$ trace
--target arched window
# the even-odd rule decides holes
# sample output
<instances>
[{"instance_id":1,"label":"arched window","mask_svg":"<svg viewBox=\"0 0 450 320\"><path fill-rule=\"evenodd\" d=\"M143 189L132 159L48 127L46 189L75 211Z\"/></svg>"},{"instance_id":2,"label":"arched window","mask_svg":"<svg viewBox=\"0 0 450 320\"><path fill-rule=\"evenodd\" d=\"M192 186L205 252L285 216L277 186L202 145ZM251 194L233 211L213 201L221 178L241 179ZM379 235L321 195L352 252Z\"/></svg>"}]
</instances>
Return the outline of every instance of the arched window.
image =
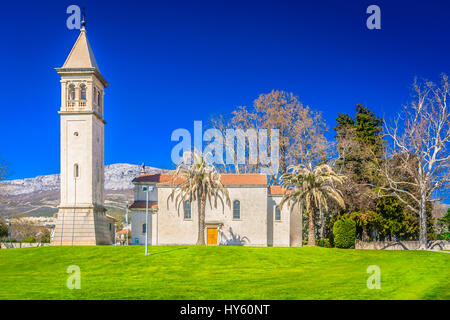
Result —
<instances>
[{"instance_id":1,"label":"arched window","mask_svg":"<svg viewBox=\"0 0 450 320\"><path fill-rule=\"evenodd\" d=\"M74 84L70 84L68 90L68 99L71 100L75 100L75 86Z\"/></svg>"},{"instance_id":2,"label":"arched window","mask_svg":"<svg viewBox=\"0 0 450 320\"><path fill-rule=\"evenodd\" d=\"M97 90L95 86L93 89L93 97L94 103L96 103L97 95Z\"/></svg>"},{"instance_id":3,"label":"arched window","mask_svg":"<svg viewBox=\"0 0 450 320\"><path fill-rule=\"evenodd\" d=\"M275 208L275 219L276 221L280 221L281 219L281 210L279 206L277 205Z\"/></svg>"},{"instance_id":4,"label":"arched window","mask_svg":"<svg viewBox=\"0 0 450 320\"><path fill-rule=\"evenodd\" d=\"M81 84L80 87L80 100L86 100L86 86L83 84Z\"/></svg>"},{"instance_id":5,"label":"arched window","mask_svg":"<svg viewBox=\"0 0 450 320\"><path fill-rule=\"evenodd\" d=\"M74 164L74 178L78 178L79 176L79 166L78 164Z\"/></svg>"},{"instance_id":6,"label":"arched window","mask_svg":"<svg viewBox=\"0 0 450 320\"><path fill-rule=\"evenodd\" d=\"M99 90L97 93L97 104L100 108L101 106L101 93Z\"/></svg>"},{"instance_id":7,"label":"arched window","mask_svg":"<svg viewBox=\"0 0 450 320\"><path fill-rule=\"evenodd\" d=\"M240 202L239 200L235 200L233 203L233 219L240 219Z\"/></svg>"},{"instance_id":8,"label":"arched window","mask_svg":"<svg viewBox=\"0 0 450 320\"><path fill-rule=\"evenodd\" d=\"M145 235L146 231L146 225L145 222L142 226L142 233L144 233Z\"/></svg>"},{"instance_id":9,"label":"arched window","mask_svg":"<svg viewBox=\"0 0 450 320\"><path fill-rule=\"evenodd\" d=\"M184 203L184 219L191 219L191 208L190 201L186 200Z\"/></svg>"}]
</instances>

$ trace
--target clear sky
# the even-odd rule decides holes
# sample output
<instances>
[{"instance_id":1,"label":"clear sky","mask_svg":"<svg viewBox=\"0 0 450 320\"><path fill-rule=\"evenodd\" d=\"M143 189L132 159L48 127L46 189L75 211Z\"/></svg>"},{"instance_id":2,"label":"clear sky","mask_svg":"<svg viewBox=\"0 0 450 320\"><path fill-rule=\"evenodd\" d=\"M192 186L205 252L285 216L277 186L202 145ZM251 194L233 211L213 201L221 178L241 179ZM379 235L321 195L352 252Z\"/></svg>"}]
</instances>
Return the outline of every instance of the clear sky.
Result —
<instances>
[{"instance_id":1,"label":"clear sky","mask_svg":"<svg viewBox=\"0 0 450 320\"><path fill-rule=\"evenodd\" d=\"M193 120L207 121L212 113L230 113L237 105L250 105L259 94L279 89L295 92L302 102L322 112L330 129L329 138L334 136L332 129L338 112L354 114L357 102L365 105L381 116L391 117L410 97L414 76L437 80L441 72L450 73L450 1L341 1L233 1L97 1L10 1L2 3L2 16L0 61L2 72L0 79L2 119L0 129L0 155L10 166L10 179L30 177L59 172L59 126L60 88L59 77L54 68L61 67L80 31L66 28L66 7L74 3L87 8L87 34L101 71L110 84L105 96L105 164L124 162L171 168L170 151L176 143L170 141L171 132L179 127L193 131ZM366 7L375 3L381 7L381 30L367 30L366 25Z\"/></svg>"}]
</instances>

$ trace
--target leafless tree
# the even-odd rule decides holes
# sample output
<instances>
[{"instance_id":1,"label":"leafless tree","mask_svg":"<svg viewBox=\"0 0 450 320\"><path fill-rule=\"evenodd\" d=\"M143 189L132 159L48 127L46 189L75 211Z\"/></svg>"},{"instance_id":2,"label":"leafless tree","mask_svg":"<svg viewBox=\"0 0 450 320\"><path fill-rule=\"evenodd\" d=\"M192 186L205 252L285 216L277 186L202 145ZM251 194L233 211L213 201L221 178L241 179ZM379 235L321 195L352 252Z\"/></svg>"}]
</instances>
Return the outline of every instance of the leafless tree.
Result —
<instances>
[{"instance_id":1,"label":"leafless tree","mask_svg":"<svg viewBox=\"0 0 450 320\"><path fill-rule=\"evenodd\" d=\"M280 175L286 172L289 165L315 163L320 160L325 159L329 150L329 145L324 134L327 128L320 112L315 111L308 106L304 106L296 95L283 91L273 90L266 94L261 94L258 98L254 100L252 107L240 106L232 113L232 117L228 120L221 116L211 118L211 123L213 127L225 133L227 128L246 130L251 129L279 129L279 147L280 151L279 168L278 174ZM245 165L235 165L227 170L238 172L246 173L253 172L257 172L259 168L259 164L254 165L245 163Z\"/></svg>"},{"instance_id":2,"label":"leafless tree","mask_svg":"<svg viewBox=\"0 0 450 320\"><path fill-rule=\"evenodd\" d=\"M3 201L7 192L7 188L1 181L5 179L7 174L7 165L3 163L1 157L0 160L0 202Z\"/></svg>"},{"instance_id":3,"label":"leafless tree","mask_svg":"<svg viewBox=\"0 0 450 320\"><path fill-rule=\"evenodd\" d=\"M385 179L385 186L380 188L381 192L387 191L387 195L395 196L411 210L419 216L420 233L419 237L421 250L427 248L427 223L426 206L427 202L436 200L448 190L450 178L450 157L449 153L450 141L450 119L448 106L449 92L448 77L443 74L440 87L429 81L414 81L414 99L398 116L391 125L386 125L386 135L392 142L390 156L380 167Z\"/></svg>"},{"instance_id":4,"label":"leafless tree","mask_svg":"<svg viewBox=\"0 0 450 320\"><path fill-rule=\"evenodd\" d=\"M36 237L42 228L34 221L28 218L23 214L13 214L10 221L11 223L12 234L12 238L21 241L29 237Z\"/></svg>"}]
</instances>

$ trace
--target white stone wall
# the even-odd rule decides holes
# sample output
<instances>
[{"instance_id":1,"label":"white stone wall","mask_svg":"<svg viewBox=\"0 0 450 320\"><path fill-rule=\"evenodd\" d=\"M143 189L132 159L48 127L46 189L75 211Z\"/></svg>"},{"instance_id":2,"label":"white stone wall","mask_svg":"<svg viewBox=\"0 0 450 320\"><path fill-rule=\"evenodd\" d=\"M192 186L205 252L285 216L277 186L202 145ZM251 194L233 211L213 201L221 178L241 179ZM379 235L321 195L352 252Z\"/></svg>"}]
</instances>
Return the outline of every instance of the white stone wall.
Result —
<instances>
[{"instance_id":1,"label":"white stone wall","mask_svg":"<svg viewBox=\"0 0 450 320\"><path fill-rule=\"evenodd\" d=\"M268 245L275 246L290 246L290 212L288 206L284 205L281 209L281 220L275 220L275 207L280 204L282 197L280 196L269 196L268 199Z\"/></svg>"},{"instance_id":2,"label":"white stone wall","mask_svg":"<svg viewBox=\"0 0 450 320\"><path fill-rule=\"evenodd\" d=\"M138 241L137 245L145 245L145 233L141 232L143 231L142 225L146 223L146 216L145 212L139 211L131 211L131 244L134 245L136 244L136 238ZM150 245L158 245L158 231L157 227L158 223L158 214L149 212L149 216L148 243Z\"/></svg>"},{"instance_id":3,"label":"white stone wall","mask_svg":"<svg viewBox=\"0 0 450 320\"><path fill-rule=\"evenodd\" d=\"M355 249L381 250L419 250L420 246L420 241L386 241L366 242L359 240L355 240ZM450 241L446 240L435 240L428 242L428 249L437 251L444 250L450 250Z\"/></svg>"},{"instance_id":4,"label":"white stone wall","mask_svg":"<svg viewBox=\"0 0 450 320\"><path fill-rule=\"evenodd\" d=\"M146 201L147 193L146 191L142 191L142 187L145 186L147 186L147 184L143 184L141 185L135 185L134 190L134 196L135 194L134 200L137 201ZM158 190L154 184L148 184L148 186L153 186L153 190L151 191L149 191L149 201L154 201L154 202L158 201Z\"/></svg>"},{"instance_id":5,"label":"white stone wall","mask_svg":"<svg viewBox=\"0 0 450 320\"><path fill-rule=\"evenodd\" d=\"M240 200L241 215L240 219L234 221L233 216L232 206L223 208L219 201L217 209L210 207L207 202L205 223L217 223L222 225L218 231L218 244L229 245L266 246L268 237L267 232L267 187L228 187L231 203L235 200ZM158 193L159 239L159 244L196 244L198 233L198 206L197 202L191 203L191 219L184 219L184 214L182 207L178 213L173 202L169 202L169 207L167 208L167 199L172 189L168 187L159 187Z\"/></svg>"},{"instance_id":6,"label":"white stone wall","mask_svg":"<svg viewBox=\"0 0 450 320\"><path fill-rule=\"evenodd\" d=\"M301 220L292 227L292 220L293 214L286 204L281 210L281 221L275 221L275 206L281 202L282 196L268 195L268 190L266 186L227 186L232 206L223 208L219 200L217 208L211 208L207 202L205 225L218 225L218 245L272 246L280 246L301 245L301 226L297 228ZM170 200L167 206L167 199L173 189L168 186L155 186L154 190L149 193L149 201L158 201L158 212L150 215L149 222L151 226L149 238L149 244L156 245L192 245L196 244L198 233L198 201L191 203L191 218L185 220L183 206L178 212L175 207L175 203ZM142 233L142 226L145 222L145 210L140 209L132 212L132 245L137 238L140 244L144 244L146 235ZM146 201L146 192L142 191L141 185L135 185L135 201ZM233 219L233 200L240 200L241 215L240 219Z\"/></svg>"},{"instance_id":7,"label":"white stone wall","mask_svg":"<svg viewBox=\"0 0 450 320\"><path fill-rule=\"evenodd\" d=\"M92 193L92 152L88 152L92 149L92 115L69 114L61 116L61 205L64 206L78 204L93 204ZM79 167L79 175L77 179L74 178L74 166L76 163Z\"/></svg>"}]
</instances>

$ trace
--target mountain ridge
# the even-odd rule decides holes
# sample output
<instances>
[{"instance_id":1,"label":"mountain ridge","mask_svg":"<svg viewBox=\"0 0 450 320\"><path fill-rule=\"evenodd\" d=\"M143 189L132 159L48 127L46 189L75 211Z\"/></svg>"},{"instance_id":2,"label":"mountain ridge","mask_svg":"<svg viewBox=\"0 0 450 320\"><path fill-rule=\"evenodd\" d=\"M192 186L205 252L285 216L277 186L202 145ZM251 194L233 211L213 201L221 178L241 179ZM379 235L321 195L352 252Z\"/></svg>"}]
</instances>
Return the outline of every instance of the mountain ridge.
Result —
<instances>
[{"instance_id":1,"label":"mountain ridge","mask_svg":"<svg viewBox=\"0 0 450 320\"><path fill-rule=\"evenodd\" d=\"M8 180L0 182L0 190L2 197L0 200L0 216L19 213L28 216L50 216L57 212L57 207L59 202L60 179L59 174L51 174L49 175L41 175L31 178ZM116 210L123 211L127 201L132 201L133 197L133 187L132 180L140 174L141 170L141 166L127 163L118 163L105 166L105 206L111 209ZM152 167L146 167L146 173L158 173L167 171L168 170Z\"/></svg>"}]
</instances>

